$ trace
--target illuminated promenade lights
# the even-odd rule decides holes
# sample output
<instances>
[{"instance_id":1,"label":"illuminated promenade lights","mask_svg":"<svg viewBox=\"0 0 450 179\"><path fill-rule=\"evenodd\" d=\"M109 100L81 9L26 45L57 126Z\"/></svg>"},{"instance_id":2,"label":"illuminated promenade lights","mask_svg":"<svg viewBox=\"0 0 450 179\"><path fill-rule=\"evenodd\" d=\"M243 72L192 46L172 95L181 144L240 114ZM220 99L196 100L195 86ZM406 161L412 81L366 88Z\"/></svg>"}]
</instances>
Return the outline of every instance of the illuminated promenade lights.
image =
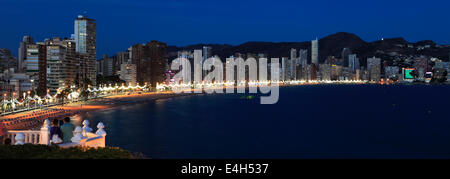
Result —
<instances>
[{"instance_id":1,"label":"illuminated promenade lights","mask_svg":"<svg viewBox=\"0 0 450 179\"><path fill-rule=\"evenodd\" d=\"M329 84L360 84L367 83L367 81L355 80L343 80L339 81L325 80L313 80L307 81L303 80L281 81L272 81L268 80L262 81L247 81L243 80L238 82L231 81L223 82L210 82L206 83L206 82L192 84L190 83L172 83L168 84L162 83L157 83L156 87L157 91L166 91L166 90L170 91L182 89L220 89L228 87L254 87L267 86L272 84L296 86L303 85Z\"/></svg>"}]
</instances>

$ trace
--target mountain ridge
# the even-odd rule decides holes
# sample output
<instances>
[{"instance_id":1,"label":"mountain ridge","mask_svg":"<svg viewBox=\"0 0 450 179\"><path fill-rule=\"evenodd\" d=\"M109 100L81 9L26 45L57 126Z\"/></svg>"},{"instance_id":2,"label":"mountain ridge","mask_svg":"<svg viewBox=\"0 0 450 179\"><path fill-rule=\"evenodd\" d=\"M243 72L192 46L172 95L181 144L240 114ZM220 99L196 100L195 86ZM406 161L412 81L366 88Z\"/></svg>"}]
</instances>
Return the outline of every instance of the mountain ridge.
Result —
<instances>
[{"instance_id":1,"label":"mountain ridge","mask_svg":"<svg viewBox=\"0 0 450 179\"><path fill-rule=\"evenodd\" d=\"M388 38L371 42L366 42L358 36L352 33L344 32L339 32L319 39L319 61L323 63L328 56L333 56L337 58L341 58L341 53L344 48L348 48L360 58L364 65L366 59L374 56L379 57L391 63L394 59L412 56L418 56L422 55L441 59L445 61L449 61L450 51L450 45L440 45L431 40L423 40L416 42L409 42L402 37ZM224 59L236 53L240 53L244 54L251 53L255 54L262 53L267 54L269 58L276 57L290 57L290 48L301 49L307 49L309 58L310 61L311 49L311 41L297 42L278 42L256 41L249 41L238 45L222 44L194 44L181 47L171 46L168 47L169 60L176 58L176 52L182 50L187 50L202 49L203 46L212 46L212 54L217 55L222 59Z\"/></svg>"}]
</instances>

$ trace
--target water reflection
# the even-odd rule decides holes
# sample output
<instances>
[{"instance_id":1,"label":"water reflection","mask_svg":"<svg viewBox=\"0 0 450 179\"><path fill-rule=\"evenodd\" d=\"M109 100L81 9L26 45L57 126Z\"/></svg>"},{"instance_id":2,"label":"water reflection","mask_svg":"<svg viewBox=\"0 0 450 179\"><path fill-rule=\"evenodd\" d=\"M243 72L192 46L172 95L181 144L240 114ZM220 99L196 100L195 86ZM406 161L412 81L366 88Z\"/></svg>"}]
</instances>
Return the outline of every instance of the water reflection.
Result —
<instances>
[{"instance_id":1,"label":"water reflection","mask_svg":"<svg viewBox=\"0 0 450 179\"><path fill-rule=\"evenodd\" d=\"M341 158L382 158L421 157L450 158L450 119L447 112L450 101L440 99L450 99L449 86L424 87L418 86L348 86L324 85L281 88L280 101L275 105L259 105L259 100L243 100L240 95L213 95L193 96L160 100L145 103L125 105L116 108L89 113L74 117L74 121L80 124L83 119L90 120L92 128L96 129L96 124L101 121L106 125L107 145L116 146L133 151L141 152L152 158Z\"/></svg>"}]
</instances>

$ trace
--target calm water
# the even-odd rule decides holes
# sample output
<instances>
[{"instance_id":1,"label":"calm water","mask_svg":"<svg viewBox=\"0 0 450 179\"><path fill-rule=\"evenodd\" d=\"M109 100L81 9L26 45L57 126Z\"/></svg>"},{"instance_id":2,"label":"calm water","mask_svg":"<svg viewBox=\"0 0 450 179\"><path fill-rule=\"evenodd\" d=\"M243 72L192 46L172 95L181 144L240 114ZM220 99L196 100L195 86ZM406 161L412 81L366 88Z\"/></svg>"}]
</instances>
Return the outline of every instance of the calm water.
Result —
<instances>
[{"instance_id":1,"label":"calm water","mask_svg":"<svg viewBox=\"0 0 450 179\"><path fill-rule=\"evenodd\" d=\"M100 121L105 122L107 134L107 145L142 153L151 158L305 158L450 158L450 86L388 86L366 85L323 85L319 86L281 87L279 104L273 105L259 105L259 98L252 100L243 100L239 94L192 96L161 100L154 102L124 106L111 110L96 112L77 117L77 120L89 119L93 125Z\"/></svg>"}]
</instances>

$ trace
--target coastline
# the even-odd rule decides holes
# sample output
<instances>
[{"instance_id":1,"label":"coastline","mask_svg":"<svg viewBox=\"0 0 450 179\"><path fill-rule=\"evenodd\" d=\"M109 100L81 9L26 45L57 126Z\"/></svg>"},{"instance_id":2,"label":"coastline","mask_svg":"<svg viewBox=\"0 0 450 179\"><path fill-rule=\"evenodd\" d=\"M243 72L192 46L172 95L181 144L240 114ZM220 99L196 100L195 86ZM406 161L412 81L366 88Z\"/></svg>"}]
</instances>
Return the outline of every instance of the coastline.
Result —
<instances>
[{"instance_id":1,"label":"coastline","mask_svg":"<svg viewBox=\"0 0 450 179\"><path fill-rule=\"evenodd\" d=\"M177 97L197 95L201 95L205 93L187 93L175 93L171 91L164 92L149 92L137 94L124 94L108 96L95 99L91 99L87 101L82 101L59 105L41 109L17 113L0 117L0 126L7 130L26 130L39 128L41 126L45 119L55 119L53 118L61 119L65 117L72 117L76 115L99 110L110 110L119 106L130 104L135 104L149 102L161 99L165 99ZM397 84L371 84L374 85L380 85L382 86L389 85L449 85L446 83L442 84L410 83L401 83ZM297 84L282 84L278 87L283 87L302 86ZM345 85L355 85L353 84L342 84ZM317 85L316 83L311 85Z\"/></svg>"},{"instance_id":2,"label":"coastline","mask_svg":"<svg viewBox=\"0 0 450 179\"><path fill-rule=\"evenodd\" d=\"M103 110L109 110L123 105L132 104L155 101L155 100L186 96L197 95L193 93L181 93L179 94L171 92L147 92L147 93L124 95L116 95L110 96L94 99L87 101L82 101L61 105L54 106L37 110L28 111L4 116L0 117L1 123L6 130L28 130L38 128L41 126L45 119L72 117L76 115L94 111ZM47 111L59 111L51 113Z\"/></svg>"}]
</instances>

